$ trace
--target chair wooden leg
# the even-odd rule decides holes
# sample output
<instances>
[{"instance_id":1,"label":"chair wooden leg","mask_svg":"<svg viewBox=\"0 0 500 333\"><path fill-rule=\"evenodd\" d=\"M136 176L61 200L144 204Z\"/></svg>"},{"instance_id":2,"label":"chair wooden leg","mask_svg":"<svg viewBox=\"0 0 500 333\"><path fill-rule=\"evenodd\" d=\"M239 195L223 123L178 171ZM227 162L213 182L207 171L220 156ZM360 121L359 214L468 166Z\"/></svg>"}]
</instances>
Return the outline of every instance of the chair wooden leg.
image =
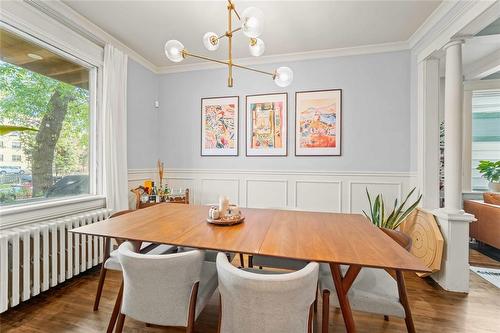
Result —
<instances>
[{"instance_id":1,"label":"chair wooden leg","mask_svg":"<svg viewBox=\"0 0 500 333\"><path fill-rule=\"evenodd\" d=\"M400 301L404 308L405 312L405 321L407 328L408 333L416 333L409 304L407 295L403 272L401 271L396 271L396 275L398 287L398 289Z\"/></svg>"},{"instance_id":2,"label":"chair wooden leg","mask_svg":"<svg viewBox=\"0 0 500 333\"><path fill-rule=\"evenodd\" d=\"M118 320L116 326L115 333L122 333L123 328L125 319L125 315L121 313L120 313L118 317Z\"/></svg>"},{"instance_id":3,"label":"chair wooden leg","mask_svg":"<svg viewBox=\"0 0 500 333\"><path fill-rule=\"evenodd\" d=\"M103 288L107 270L104 266L104 262L103 262L101 267L99 280L94 303L93 311L98 311L100 300Z\"/></svg>"},{"instance_id":4,"label":"chair wooden leg","mask_svg":"<svg viewBox=\"0 0 500 333\"><path fill-rule=\"evenodd\" d=\"M308 333L312 333L313 331L313 304L311 304L309 312L308 325Z\"/></svg>"},{"instance_id":5,"label":"chair wooden leg","mask_svg":"<svg viewBox=\"0 0 500 333\"><path fill-rule=\"evenodd\" d=\"M244 267L244 258L242 253L239 253L240 263L240 265L243 269Z\"/></svg>"},{"instance_id":6,"label":"chair wooden leg","mask_svg":"<svg viewBox=\"0 0 500 333\"><path fill-rule=\"evenodd\" d=\"M318 289L316 289L315 299L313 305L313 309L314 313L317 313L318 296Z\"/></svg>"},{"instance_id":7,"label":"chair wooden leg","mask_svg":"<svg viewBox=\"0 0 500 333\"><path fill-rule=\"evenodd\" d=\"M194 331L195 318L196 308L196 303L199 286L199 282L196 282L193 286L190 301L188 317L188 324L186 328L186 333L193 333Z\"/></svg>"},{"instance_id":8,"label":"chair wooden leg","mask_svg":"<svg viewBox=\"0 0 500 333\"><path fill-rule=\"evenodd\" d=\"M111 317L108 325L107 332L108 333L112 333L117 319L118 315L120 311L123 293L123 281L122 281L117 297L115 303Z\"/></svg>"},{"instance_id":9,"label":"chair wooden leg","mask_svg":"<svg viewBox=\"0 0 500 333\"><path fill-rule=\"evenodd\" d=\"M328 333L329 319L329 306L330 292L327 290L323 290L322 295L322 333Z\"/></svg>"}]
</instances>

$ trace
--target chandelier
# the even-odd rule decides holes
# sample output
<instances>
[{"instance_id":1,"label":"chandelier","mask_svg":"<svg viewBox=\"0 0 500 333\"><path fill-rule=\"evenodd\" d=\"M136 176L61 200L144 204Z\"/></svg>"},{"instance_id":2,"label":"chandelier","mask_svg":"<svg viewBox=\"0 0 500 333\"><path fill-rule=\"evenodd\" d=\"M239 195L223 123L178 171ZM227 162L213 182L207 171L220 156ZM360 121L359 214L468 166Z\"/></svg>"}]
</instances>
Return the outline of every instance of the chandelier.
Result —
<instances>
[{"instance_id":1,"label":"chandelier","mask_svg":"<svg viewBox=\"0 0 500 333\"><path fill-rule=\"evenodd\" d=\"M293 73L291 69L287 67L278 67L275 71L271 72L264 71L240 65L233 62L232 51L232 42L233 34L240 31L249 38L249 51L252 56L259 56L263 54L265 49L265 45L262 39L258 38L261 34L263 30L263 14L261 10L254 7L250 7L243 11L240 16L231 0L228 0L227 8L228 14L228 28L226 32L220 35L213 32L207 32L203 37L203 44L207 50L214 51L218 49L220 45L220 41L224 38L228 38L228 60L220 60L194 54L188 51L180 41L176 40L170 40L165 43L165 53L168 59L174 62L180 62L188 56L218 63L223 64L228 66L228 87L233 87L233 76L232 78L233 67L240 68L271 76L275 83L280 87L286 87L293 81ZM233 12L239 20L240 26L234 29L232 23L232 16Z\"/></svg>"}]
</instances>

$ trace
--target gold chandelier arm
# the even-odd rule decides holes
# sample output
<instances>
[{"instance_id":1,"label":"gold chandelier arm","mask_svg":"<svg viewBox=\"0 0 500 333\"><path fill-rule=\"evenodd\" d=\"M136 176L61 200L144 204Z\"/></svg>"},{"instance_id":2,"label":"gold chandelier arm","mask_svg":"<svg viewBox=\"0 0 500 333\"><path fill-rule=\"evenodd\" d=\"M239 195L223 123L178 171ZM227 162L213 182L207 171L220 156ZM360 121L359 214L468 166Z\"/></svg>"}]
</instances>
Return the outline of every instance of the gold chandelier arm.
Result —
<instances>
[{"instance_id":1,"label":"gold chandelier arm","mask_svg":"<svg viewBox=\"0 0 500 333\"><path fill-rule=\"evenodd\" d=\"M229 61L220 60L207 57L198 55L191 53L186 50L182 50L183 56L189 56L200 59L209 61L214 62L225 65L229 65ZM233 63L232 66L235 67L259 73L272 76L274 79L276 75L276 73L274 72L269 72L237 64Z\"/></svg>"},{"instance_id":2,"label":"gold chandelier arm","mask_svg":"<svg viewBox=\"0 0 500 333\"><path fill-rule=\"evenodd\" d=\"M217 37L217 40L219 40L225 37L229 37L228 36L230 33L231 35L236 32L240 31L243 28L241 27L234 29L228 34L227 32Z\"/></svg>"},{"instance_id":3,"label":"gold chandelier arm","mask_svg":"<svg viewBox=\"0 0 500 333\"><path fill-rule=\"evenodd\" d=\"M251 71L257 72L263 74L272 76L274 80L276 73L274 72L269 72L260 70L245 66L236 64L233 63L233 66L236 67L243 69L245 69Z\"/></svg>"},{"instance_id":4,"label":"gold chandelier arm","mask_svg":"<svg viewBox=\"0 0 500 333\"><path fill-rule=\"evenodd\" d=\"M214 62L226 65L229 65L229 62L227 61L220 60L207 57L198 55L191 53L186 50L183 50L182 53L184 57L189 56L200 59Z\"/></svg>"},{"instance_id":5,"label":"gold chandelier arm","mask_svg":"<svg viewBox=\"0 0 500 333\"><path fill-rule=\"evenodd\" d=\"M238 19L238 20L242 21L241 20L240 16L231 0L228 0L229 6L230 4L231 10L233 10L234 11Z\"/></svg>"}]
</instances>

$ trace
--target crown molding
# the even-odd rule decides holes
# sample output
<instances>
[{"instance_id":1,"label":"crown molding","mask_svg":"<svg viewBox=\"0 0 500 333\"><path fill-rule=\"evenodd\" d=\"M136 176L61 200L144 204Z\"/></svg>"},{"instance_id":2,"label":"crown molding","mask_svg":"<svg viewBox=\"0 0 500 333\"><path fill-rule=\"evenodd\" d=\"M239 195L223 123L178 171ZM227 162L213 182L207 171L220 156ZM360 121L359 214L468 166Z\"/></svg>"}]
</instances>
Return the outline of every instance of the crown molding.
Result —
<instances>
[{"instance_id":1,"label":"crown molding","mask_svg":"<svg viewBox=\"0 0 500 333\"><path fill-rule=\"evenodd\" d=\"M455 6L455 2L451 1L442 1L438 6L427 18L413 34L408 38L409 47L413 49L439 22L443 20L449 11Z\"/></svg>"},{"instance_id":2,"label":"crown molding","mask_svg":"<svg viewBox=\"0 0 500 333\"><path fill-rule=\"evenodd\" d=\"M107 43L112 44L126 53L133 59L154 73L158 72L158 67L134 50L129 47L77 12L59 0L51 1L29 0L25 0L23 1L52 18L56 20L67 27L98 45L103 46Z\"/></svg>"},{"instance_id":3,"label":"crown molding","mask_svg":"<svg viewBox=\"0 0 500 333\"><path fill-rule=\"evenodd\" d=\"M497 1L491 0L484 1L467 1L445 2L436 9L436 14L431 14L431 19L425 22L426 27L422 27L422 29L418 29L418 34L414 34L412 41L412 52L417 55L417 62L420 62L437 50L439 50L451 40L459 38L463 39L469 36L461 36L460 33L464 28L491 8L494 8Z\"/></svg>"},{"instance_id":4,"label":"crown molding","mask_svg":"<svg viewBox=\"0 0 500 333\"><path fill-rule=\"evenodd\" d=\"M409 46L407 41L396 42L339 48L311 51L271 55L263 56L256 58L252 57L235 59L234 62L246 66L298 61L339 57L382 53L409 50ZM205 62L158 67L158 74L165 74L183 72L224 68L225 65L207 61Z\"/></svg>"}]
</instances>

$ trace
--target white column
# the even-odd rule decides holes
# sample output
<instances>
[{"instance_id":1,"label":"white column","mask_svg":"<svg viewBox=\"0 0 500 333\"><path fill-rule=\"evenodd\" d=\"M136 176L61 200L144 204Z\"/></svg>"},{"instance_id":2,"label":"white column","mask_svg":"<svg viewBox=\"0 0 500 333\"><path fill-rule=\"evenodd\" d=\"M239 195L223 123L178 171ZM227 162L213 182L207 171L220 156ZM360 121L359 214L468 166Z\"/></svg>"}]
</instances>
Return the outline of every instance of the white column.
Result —
<instances>
[{"instance_id":1,"label":"white column","mask_svg":"<svg viewBox=\"0 0 500 333\"><path fill-rule=\"evenodd\" d=\"M462 40L449 42L445 47L446 56L445 71L445 118L445 133L444 172L445 180L444 189L445 207L449 213L457 213L461 211L462 205L462 119L463 87L462 64Z\"/></svg>"},{"instance_id":2,"label":"white column","mask_svg":"<svg viewBox=\"0 0 500 333\"><path fill-rule=\"evenodd\" d=\"M439 77L439 59L430 57L418 64L418 74L420 84L418 88L418 126L423 129L419 131L418 158L418 190L423 194L422 207L430 210L439 208L439 197L440 195L439 184L439 86L440 82Z\"/></svg>"},{"instance_id":3,"label":"white column","mask_svg":"<svg viewBox=\"0 0 500 333\"><path fill-rule=\"evenodd\" d=\"M463 104L463 135L462 166L463 167L462 174L462 190L465 192L472 192L472 182L471 178L472 168L472 91L469 87L469 89L464 89Z\"/></svg>"},{"instance_id":4,"label":"white column","mask_svg":"<svg viewBox=\"0 0 500 333\"><path fill-rule=\"evenodd\" d=\"M445 124L445 185L445 209L438 209L435 213L445 240L445 245L441 270L431 276L445 289L451 291L464 292L469 291L469 224L475 219L472 215L464 213L462 209L462 148L463 132L462 128L463 110L463 90L461 41L452 41L445 46L446 57L445 72L444 120Z\"/></svg>"}]
</instances>

